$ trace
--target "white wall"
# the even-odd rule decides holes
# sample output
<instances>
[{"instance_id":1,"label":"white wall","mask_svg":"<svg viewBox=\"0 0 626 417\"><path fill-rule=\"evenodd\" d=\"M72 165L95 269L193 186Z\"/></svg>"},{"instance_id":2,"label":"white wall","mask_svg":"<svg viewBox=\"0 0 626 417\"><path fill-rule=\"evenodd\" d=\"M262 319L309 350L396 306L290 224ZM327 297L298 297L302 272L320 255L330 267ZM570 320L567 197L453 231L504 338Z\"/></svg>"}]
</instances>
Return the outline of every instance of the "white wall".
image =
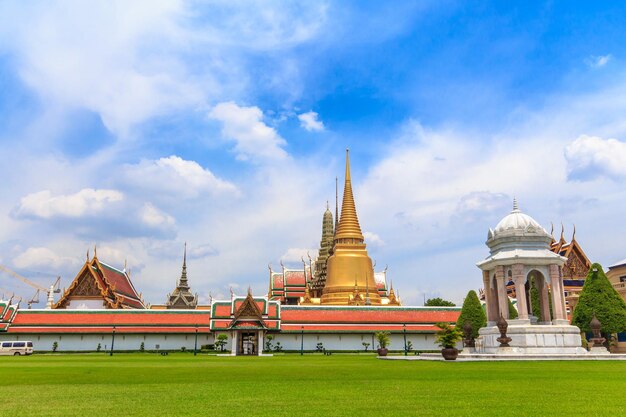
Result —
<instances>
[{"instance_id":1,"label":"white wall","mask_svg":"<svg viewBox=\"0 0 626 417\"><path fill-rule=\"evenodd\" d=\"M377 343L373 334L369 333L363 334L304 334L304 351L310 351L315 350L317 344L321 342L326 350L363 350L365 349L362 343L369 343L368 350L377 349ZM434 334L414 334L406 333L407 342L412 341L412 350L439 350L434 341ZM273 345L279 342L284 350L300 350L301 346L301 334L271 334L274 336ZM394 334L390 336L391 342L388 348L391 350L404 350L404 343L403 334Z\"/></svg>"},{"instance_id":2,"label":"white wall","mask_svg":"<svg viewBox=\"0 0 626 417\"><path fill-rule=\"evenodd\" d=\"M11 340L28 340L33 342L35 351L51 351L54 341L58 343L57 351L95 351L100 343L102 351L111 349L112 334L106 334L91 334L87 335L73 334L32 334L0 334L0 341ZM139 351L142 341L146 350L155 350L158 343L160 350L179 350L183 346L189 350L194 350L195 334L119 334L115 335L114 350L130 350ZM214 343L213 334L199 333L198 338L198 349L203 345Z\"/></svg>"},{"instance_id":3,"label":"white wall","mask_svg":"<svg viewBox=\"0 0 626 417\"><path fill-rule=\"evenodd\" d=\"M11 340L29 340L33 342L35 351L51 351L54 341L58 343L58 351L95 351L99 343L102 350L110 350L112 337L111 333L82 335L78 334L32 334L6 334L0 334L0 341ZM140 346L143 341L146 350L155 350L158 343L160 350L179 350L183 346L189 350L193 350L195 334L122 334L116 333L114 350L139 351ZM364 350L363 342L370 343L368 350L377 349L377 343L372 333L362 334L304 334L304 351L314 351L318 343L323 343L324 348L328 350ZM407 342L411 340L413 350L439 350L434 341L434 334L413 334L407 333ZM299 351L301 346L301 334L270 333L274 337L272 344L279 342L284 350ZM403 335L393 333L391 339L390 350L403 350L404 346ZM203 345L215 343L216 334L199 333L198 338L198 349ZM224 351L230 352L232 339L231 332L225 332L229 337Z\"/></svg>"}]
</instances>

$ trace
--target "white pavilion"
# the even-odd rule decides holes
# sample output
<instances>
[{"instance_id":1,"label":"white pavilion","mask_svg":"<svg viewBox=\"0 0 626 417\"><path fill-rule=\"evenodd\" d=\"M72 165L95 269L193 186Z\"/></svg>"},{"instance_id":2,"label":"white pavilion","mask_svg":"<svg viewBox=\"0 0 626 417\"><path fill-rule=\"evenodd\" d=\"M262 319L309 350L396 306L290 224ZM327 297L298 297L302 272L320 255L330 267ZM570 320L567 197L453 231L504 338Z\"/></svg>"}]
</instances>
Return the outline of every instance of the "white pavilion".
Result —
<instances>
[{"instance_id":1,"label":"white pavilion","mask_svg":"<svg viewBox=\"0 0 626 417\"><path fill-rule=\"evenodd\" d=\"M562 270L566 258L550 251L551 236L542 226L531 217L521 212L515 199L512 211L500 221L494 229L489 229L487 242L490 252L489 257L476 264L483 272L483 280L487 311L488 325L480 330L476 346L476 353L537 354L587 354L582 347L579 327L570 325L567 317L564 292ZM517 298L518 319L509 319L509 310L506 286L510 281L514 282ZM530 292L532 278L539 293L540 317L533 317ZM500 332L496 324L501 316L508 324L507 335L511 340L506 348L500 347ZM550 295L552 303L552 316L550 309Z\"/></svg>"}]
</instances>

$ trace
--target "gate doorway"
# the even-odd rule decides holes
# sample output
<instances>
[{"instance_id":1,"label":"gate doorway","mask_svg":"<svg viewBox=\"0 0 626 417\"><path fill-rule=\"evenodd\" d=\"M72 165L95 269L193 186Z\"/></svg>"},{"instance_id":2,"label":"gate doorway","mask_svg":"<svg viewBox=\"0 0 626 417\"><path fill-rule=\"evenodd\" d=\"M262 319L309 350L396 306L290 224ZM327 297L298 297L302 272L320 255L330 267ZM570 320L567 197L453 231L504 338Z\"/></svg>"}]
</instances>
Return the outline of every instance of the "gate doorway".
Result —
<instances>
[{"instance_id":1,"label":"gate doorway","mask_svg":"<svg viewBox=\"0 0 626 417\"><path fill-rule=\"evenodd\" d=\"M239 336L239 344L238 348L237 355L258 355L258 332L241 332Z\"/></svg>"}]
</instances>

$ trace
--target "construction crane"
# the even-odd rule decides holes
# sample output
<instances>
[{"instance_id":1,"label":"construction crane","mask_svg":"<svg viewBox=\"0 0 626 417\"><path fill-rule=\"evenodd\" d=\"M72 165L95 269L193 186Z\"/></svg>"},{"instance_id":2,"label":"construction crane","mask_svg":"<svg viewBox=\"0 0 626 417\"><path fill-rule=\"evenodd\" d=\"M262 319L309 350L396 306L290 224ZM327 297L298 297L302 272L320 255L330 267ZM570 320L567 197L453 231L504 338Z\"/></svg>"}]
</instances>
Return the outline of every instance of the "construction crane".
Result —
<instances>
[{"instance_id":1,"label":"construction crane","mask_svg":"<svg viewBox=\"0 0 626 417\"><path fill-rule=\"evenodd\" d=\"M56 280L48 289L38 284L33 282L5 266L0 264L0 270L10 275L28 285L36 289L36 293L28 302L28 308L30 309L32 304L36 304L39 303L39 294L42 292L47 294L47 303L46 308L51 308L54 300L54 293L60 293L59 283L60 285L60 275Z\"/></svg>"},{"instance_id":2,"label":"construction crane","mask_svg":"<svg viewBox=\"0 0 626 417\"><path fill-rule=\"evenodd\" d=\"M9 291L3 288L0 288L0 293L2 293L2 298L3 300L6 295L7 294L11 294L11 298L10 296L9 299L13 299L14 298L18 299L18 303L22 301L22 297L19 297L21 296L15 294L13 291Z\"/></svg>"}]
</instances>

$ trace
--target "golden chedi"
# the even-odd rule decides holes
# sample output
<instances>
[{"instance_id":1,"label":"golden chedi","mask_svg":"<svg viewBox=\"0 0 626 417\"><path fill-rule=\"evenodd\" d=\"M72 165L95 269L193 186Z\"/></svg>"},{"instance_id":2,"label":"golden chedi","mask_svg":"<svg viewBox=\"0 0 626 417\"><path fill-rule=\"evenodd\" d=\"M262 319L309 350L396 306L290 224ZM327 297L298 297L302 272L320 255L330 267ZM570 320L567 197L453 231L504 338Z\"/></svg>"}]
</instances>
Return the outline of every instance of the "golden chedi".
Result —
<instances>
[{"instance_id":1,"label":"golden chedi","mask_svg":"<svg viewBox=\"0 0 626 417\"><path fill-rule=\"evenodd\" d=\"M357 216L351 183L349 159L349 151L346 149L346 164L345 181L340 220L335 232L333 254L327 259L327 272L326 281L320 302L329 305L347 305L354 304L353 298L358 294L365 304L381 305L381 298L378 292L374 276L372 261L368 254Z\"/></svg>"}]
</instances>

